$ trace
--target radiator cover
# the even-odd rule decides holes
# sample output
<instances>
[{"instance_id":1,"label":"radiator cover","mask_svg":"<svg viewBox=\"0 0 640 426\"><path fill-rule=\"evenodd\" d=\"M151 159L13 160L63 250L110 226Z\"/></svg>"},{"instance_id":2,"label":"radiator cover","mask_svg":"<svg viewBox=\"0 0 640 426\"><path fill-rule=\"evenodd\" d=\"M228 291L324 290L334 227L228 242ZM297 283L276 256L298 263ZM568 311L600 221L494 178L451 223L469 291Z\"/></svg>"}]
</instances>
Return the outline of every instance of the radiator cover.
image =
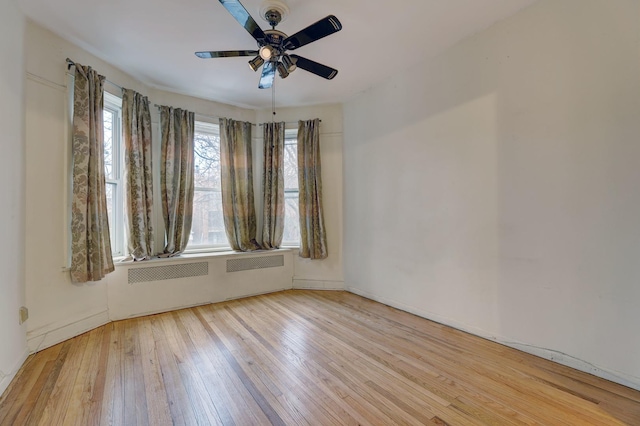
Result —
<instances>
[{"instance_id":1,"label":"radiator cover","mask_svg":"<svg viewBox=\"0 0 640 426\"><path fill-rule=\"evenodd\" d=\"M130 284L163 280L183 278L208 275L208 262L197 262L195 263L186 263L170 265L159 266L139 268L130 268L128 271L128 283Z\"/></svg>"},{"instance_id":2,"label":"radiator cover","mask_svg":"<svg viewBox=\"0 0 640 426\"><path fill-rule=\"evenodd\" d=\"M250 257L244 258L228 259L226 263L226 272L235 272L249 270L279 267L284 266L284 255L272 255L270 256Z\"/></svg>"}]
</instances>

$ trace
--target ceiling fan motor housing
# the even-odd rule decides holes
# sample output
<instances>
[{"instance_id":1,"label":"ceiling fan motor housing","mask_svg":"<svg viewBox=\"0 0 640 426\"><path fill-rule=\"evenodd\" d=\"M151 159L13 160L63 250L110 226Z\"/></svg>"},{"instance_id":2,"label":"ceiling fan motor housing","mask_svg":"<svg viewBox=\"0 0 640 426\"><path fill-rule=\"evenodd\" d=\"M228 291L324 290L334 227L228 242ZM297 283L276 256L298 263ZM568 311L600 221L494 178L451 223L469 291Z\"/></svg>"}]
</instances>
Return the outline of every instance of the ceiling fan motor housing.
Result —
<instances>
[{"instance_id":1,"label":"ceiling fan motor housing","mask_svg":"<svg viewBox=\"0 0 640 426\"><path fill-rule=\"evenodd\" d=\"M267 37L268 44L275 48L276 52L277 52L278 56L282 53L282 45L283 41L287 38L286 34L280 31L276 30L265 30L264 32Z\"/></svg>"}]
</instances>

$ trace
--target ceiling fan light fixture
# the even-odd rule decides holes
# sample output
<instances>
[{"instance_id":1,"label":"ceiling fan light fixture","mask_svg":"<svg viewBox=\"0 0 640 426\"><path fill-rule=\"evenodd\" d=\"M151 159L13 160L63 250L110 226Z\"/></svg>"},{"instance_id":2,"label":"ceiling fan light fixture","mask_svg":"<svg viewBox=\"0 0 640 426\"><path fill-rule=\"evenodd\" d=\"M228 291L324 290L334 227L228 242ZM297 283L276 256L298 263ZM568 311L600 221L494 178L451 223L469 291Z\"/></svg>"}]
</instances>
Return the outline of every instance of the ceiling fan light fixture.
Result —
<instances>
[{"instance_id":1,"label":"ceiling fan light fixture","mask_svg":"<svg viewBox=\"0 0 640 426\"><path fill-rule=\"evenodd\" d=\"M282 62L284 66L285 66L289 73L293 72L297 67L296 62L298 61L294 58L291 58L291 56L284 54L282 57Z\"/></svg>"},{"instance_id":2,"label":"ceiling fan light fixture","mask_svg":"<svg viewBox=\"0 0 640 426\"><path fill-rule=\"evenodd\" d=\"M257 56L248 62L250 67L254 72L258 70L264 63L264 61L260 55Z\"/></svg>"},{"instance_id":3,"label":"ceiling fan light fixture","mask_svg":"<svg viewBox=\"0 0 640 426\"><path fill-rule=\"evenodd\" d=\"M270 45L266 45L261 47L260 46L259 55L264 61L266 61L270 60L275 53L275 49Z\"/></svg>"},{"instance_id":4,"label":"ceiling fan light fixture","mask_svg":"<svg viewBox=\"0 0 640 426\"><path fill-rule=\"evenodd\" d=\"M281 62L278 62L277 66L277 70L279 74L282 79L286 78L289 74L289 72L285 65Z\"/></svg>"}]
</instances>

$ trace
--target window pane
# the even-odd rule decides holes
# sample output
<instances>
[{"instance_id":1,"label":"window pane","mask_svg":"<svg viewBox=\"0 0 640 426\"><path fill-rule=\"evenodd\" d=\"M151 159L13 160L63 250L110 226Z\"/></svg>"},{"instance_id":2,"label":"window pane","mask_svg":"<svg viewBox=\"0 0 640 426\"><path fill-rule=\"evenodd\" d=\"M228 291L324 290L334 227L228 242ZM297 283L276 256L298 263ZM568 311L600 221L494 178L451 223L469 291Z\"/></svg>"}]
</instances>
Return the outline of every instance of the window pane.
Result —
<instances>
[{"instance_id":1,"label":"window pane","mask_svg":"<svg viewBox=\"0 0 640 426\"><path fill-rule=\"evenodd\" d=\"M116 200L114 195L116 191L115 192L116 185L112 183L107 182L105 185L107 206L108 220L110 231L110 241L113 252L117 251L116 243L115 238L115 221L114 214L115 210Z\"/></svg>"},{"instance_id":2,"label":"window pane","mask_svg":"<svg viewBox=\"0 0 640 426\"><path fill-rule=\"evenodd\" d=\"M283 243L299 243L300 239L298 200L298 192L292 193L285 193L285 215L284 224Z\"/></svg>"},{"instance_id":3,"label":"window pane","mask_svg":"<svg viewBox=\"0 0 640 426\"><path fill-rule=\"evenodd\" d=\"M194 190L194 195L192 228L189 243L189 248L194 248L194 246L222 246L227 245L227 240L224 227L221 191Z\"/></svg>"},{"instance_id":4,"label":"window pane","mask_svg":"<svg viewBox=\"0 0 640 426\"><path fill-rule=\"evenodd\" d=\"M285 190L298 190L298 175L297 152L297 145L295 140L291 141L287 140L285 144L284 155L284 180Z\"/></svg>"},{"instance_id":5,"label":"window pane","mask_svg":"<svg viewBox=\"0 0 640 426\"><path fill-rule=\"evenodd\" d=\"M196 188L206 188L221 191L220 166L220 144L219 137L210 134L196 133L194 136L194 180Z\"/></svg>"},{"instance_id":6,"label":"window pane","mask_svg":"<svg viewBox=\"0 0 640 426\"><path fill-rule=\"evenodd\" d=\"M220 151L220 139L216 131L218 127L211 124L196 122L196 131L194 135L194 180L195 186L194 195L192 229L188 245L188 249L216 246L228 246L223 220L221 186Z\"/></svg>"},{"instance_id":7,"label":"window pane","mask_svg":"<svg viewBox=\"0 0 640 426\"><path fill-rule=\"evenodd\" d=\"M107 179L117 179L114 175L114 157L113 132L114 116L113 112L107 110L103 110L104 132L104 158L105 174Z\"/></svg>"},{"instance_id":8,"label":"window pane","mask_svg":"<svg viewBox=\"0 0 640 426\"><path fill-rule=\"evenodd\" d=\"M300 241L299 221L298 198L298 174L297 151L297 139L286 139L285 143L284 160L284 175L285 197L285 211L284 226L283 243L289 245L297 245Z\"/></svg>"}]
</instances>

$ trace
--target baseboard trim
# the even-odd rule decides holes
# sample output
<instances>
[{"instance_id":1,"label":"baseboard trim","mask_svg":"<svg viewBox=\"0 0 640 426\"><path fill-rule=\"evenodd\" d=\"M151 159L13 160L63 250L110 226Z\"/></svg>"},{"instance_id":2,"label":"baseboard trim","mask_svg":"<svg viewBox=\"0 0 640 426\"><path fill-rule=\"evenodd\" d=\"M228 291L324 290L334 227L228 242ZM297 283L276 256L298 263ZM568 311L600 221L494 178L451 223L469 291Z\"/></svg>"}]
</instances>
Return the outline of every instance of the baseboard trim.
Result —
<instances>
[{"instance_id":1,"label":"baseboard trim","mask_svg":"<svg viewBox=\"0 0 640 426\"><path fill-rule=\"evenodd\" d=\"M25 349L9 372L3 372L2 377L0 381L0 398L7 389L26 360L29 354L28 348Z\"/></svg>"},{"instance_id":2,"label":"baseboard trim","mask_svg":"<svg viewBox=\"0 0 640 426\"><path fill-rule=\"evenodd\" d=\"M34 353L42 350L79 335L110 322L108 310L102 310L102 311L91 313L80 318L70 321L59 322L38 328L27 333L27 345L30 353Z\"/></svg>"},{"instance_id":3,"label":"baseboard trim","mask_svg":"<svg viewBox=\"0 0 640 426\"><path fill-rule=\"evenodd\" d=\"M293 277L293 289L325 290L345 290L344 281L328 280L321 280L298 278Z\"/></svg>"},{"instance_id":4,"label":"baseboard trim","mask_svg":"<svg viewBox=\"0 0 640 426\"><path fill-rule=\"evenodd\" d=\"M640 378L613 371L593 364L583 360L561 352L518 342L514 342L503 339L495 341L506 346L564 365L575 369L619 384L640 391Z\"/></svg>"},{"instance_id":5,"label":"baseboard trim","mask_svg":"<svg viewBox=\"0 0 640 426\"><path fill-rule=\"evenodd\" d=\"M640 378L603 368L567 354L547 348L543 348L519 342L513 341L502 336L497 336L478 328L461 323L450 318L424 311L394 300L378 296L354 287L346 286L344 290L418 316L456 329L521 351L602 378L622 385L640 391Z\"/></svg>"}]
</instances>

